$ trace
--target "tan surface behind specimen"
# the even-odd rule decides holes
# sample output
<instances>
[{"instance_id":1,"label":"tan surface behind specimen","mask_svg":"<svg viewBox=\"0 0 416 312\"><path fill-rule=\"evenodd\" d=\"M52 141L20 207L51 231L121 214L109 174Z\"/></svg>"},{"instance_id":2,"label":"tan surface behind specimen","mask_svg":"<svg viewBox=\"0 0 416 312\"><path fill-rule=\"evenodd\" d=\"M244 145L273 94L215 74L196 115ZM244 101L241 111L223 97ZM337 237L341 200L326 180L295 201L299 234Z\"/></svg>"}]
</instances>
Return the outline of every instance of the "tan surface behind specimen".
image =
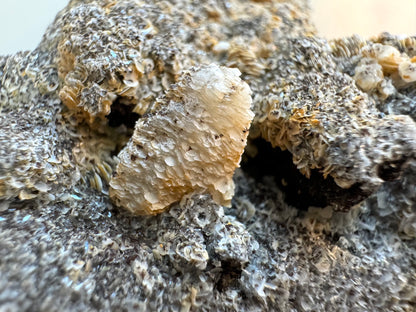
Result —
<instances>
[{"instance_id":1,"label":"tan surface behind specimen","mask_svg":"<svg viewBox=\"0 0 416 312\"><path fill-rule=\"evenodd\" d=\"M369 37L387 31L393 34L404 34L411 35L416 33L416 0L398 0L394 1L382 0L311 0L313 10L312 15L312 19L316 26L320 34L328 38L335 38L349 36L354 33L364 37Z\"/></svg>"}]
</instances>

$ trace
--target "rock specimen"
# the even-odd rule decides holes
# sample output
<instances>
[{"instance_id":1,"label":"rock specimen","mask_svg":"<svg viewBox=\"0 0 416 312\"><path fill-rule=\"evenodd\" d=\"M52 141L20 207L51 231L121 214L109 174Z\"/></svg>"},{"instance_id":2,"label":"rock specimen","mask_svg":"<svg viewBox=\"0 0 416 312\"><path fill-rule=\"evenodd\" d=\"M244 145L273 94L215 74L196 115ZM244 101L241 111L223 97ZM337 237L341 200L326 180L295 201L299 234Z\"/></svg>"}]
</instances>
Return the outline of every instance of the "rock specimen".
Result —
<instances>
[{"instance_id":1,"label":"rock specimen","mask_svg":"<svg viewBox=\"0 0 416 312\"><path fill-rule=\"evenodd\" d=\"M415 146L415 124L406 116L381 116L373 100L360 90L367 91L379 84L383 91L390 95L389 79L397 78L400 85L411 83L413 58L410 47L414 42L408 38L409 54L390 45L353 38L346 48L342 41L332 46L325 40L308 36L313 30L304 14L297 9L302 3L281 4L277 1L258 2L254 1L231 1L226 7L215 1L205 5L192 5L188 7L186 3L152 2L137 4L126 2L129 14L125 15L125 7L117 2L99 3L92 1L84 5L73 5L61 18L60 36L56 38L58 46L57 65L62 84L59 92L60 98L80 123L86 121L94 132L103 133L110 137L117 136L118 147L110 146L107 150L121 149L131 135L131 131L120 135L120 128L116 134L107 128L123 125L132 130L137 119L147 112L153 112L160 103L155 99L180 77L181 73L196 64L214 63L239 68L253 92L253 109L255 116L250 136L253 139L260 136L276 147L289 150L298 169L309 179L312 170L317 171L324 179L328 177L334 181L336 193L327 203L340 210L348 210L375 191L390 175L384 173L393 164L396 177L414 156ZM87 163L82 165L91 185L100 190L109 178L96 166ZM341 70L336 59L342 49L352 57L357 67L353 75ZM102 166L114 164L109 153L94 160ZM89 133L83 144L87 150L98 139ZM373 71L363 65L371 59L376 65ZM385 137L386 128L392 133L400 133L400 137ZM371 155L376 146L384 146L383 150ZM88 150L84 152L81 147L81 154L91 154ZM288 24L292 30L286 35ZM406 83L400 75L408 77ZM369 71L369 78L363 73Z\"/></svg>"},{"instance_id":2,"label":"rock specimen","mask_svg":"<svg viewBox=\"0 0 416 312\"><path fill-rule=\"evenodd\" d=\"M269 68L270 72L263 77L264 84L253 86L255 119L253 123L257 131L252 131L251 137L261 136L273 145L290 151L297 167L306 177L310 177L312 170L319 171L323 177L333 179L340 189L340 197L332 203L336 209L347 210L377 189L384 181L389 180L391 171L397 172L391 176L392 180L400 174L410 161L415 160L416 142L416 129L414 121L408 116L382 115L372 99L360 90L349 75L339 70L335 52L325 40L314 38L297 38L290 41L283 51L279 51ZM356 190L349 194L359 200L343 201L341 197L350 190Z\"/></svg>"},{"instance_id":3,"label":"rock specimen","mask_svg":"<svg viewBox=\"0 0 416 312\"><path fill-rule=\"evenodd\" d=\"M162 109L153 115L139 119L132 137L125 148L119 153L120 162L110 182L110 196L117 205L124 207L136 214L156 214L166 209L173 203L181 200L184 195L195 192L203 193L208 192L218 204L230 206L234 191L233 175L240 162L253 114L250 109L251 101L249 86L240 80L238 70L212 65L192 70L184 75L179 81L160 101Z\"/></svg>"},{"instance_id":4,"label":"rock specimen","mask_svg":"<svg viewBox=\"0 0 416 312\"><path fill-rule=\"evenodd\" d=\"M367 40L355 36L329 41L318 37L310 22L308 1L296 0L256 1L242 0L200 1L73 0L58 15L35 50L0 58L0 310L18 311L138 311L412 311L416 305L416 168L415 151L416 87L413 74L416 39L383 34ZM230 176L238 163L250 118L247 86L238 79L237 69L251 90L253 119L241 168L234 171L235 194L228 209L218 205L230 202ZM218 168L217 163L228 165L213 174L181 180L175 178L188 168L202 168L186 162L186 156L206 162L202 169ZM172 117L182 115L176 123L192 124L173 137L187 144L170 151ZM227 81L221 90L229 95L208 102L208 95L219 88L205 89L213 83L202 72ZM179 200L157 216L133 216L114 206L109 193L122 205L148 214ZM205 104L207 112L190 108L194 104ZM217 187L219 174L228 188ZM145 199L145 187L157 195ZM234 96L244 109L235 111ZM145 167L147 155L155 170ZM156 158L150 154L157 152L168 157ZM198 115L205 123L193 123ZM219 128L227 120L225 133ZM127 163L132 174L124 174ZM227 103L223 110L214 105ZM156 179L158 184L144 184Z\"/></svg>"}]
</instances>

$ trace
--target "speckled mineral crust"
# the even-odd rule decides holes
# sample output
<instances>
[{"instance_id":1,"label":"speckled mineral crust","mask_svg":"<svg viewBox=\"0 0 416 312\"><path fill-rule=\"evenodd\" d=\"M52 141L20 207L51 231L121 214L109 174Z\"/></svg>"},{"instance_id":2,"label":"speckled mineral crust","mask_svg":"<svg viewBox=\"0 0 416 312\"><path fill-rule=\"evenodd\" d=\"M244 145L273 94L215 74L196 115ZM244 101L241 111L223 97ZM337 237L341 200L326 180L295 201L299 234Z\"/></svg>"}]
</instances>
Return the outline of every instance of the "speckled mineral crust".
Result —
<instances>
[{"instance_id":1,"label":"speckled mineral crust","mask_svg":"<svg viewBox=\"0 0 416 312\"><path fill-rule=\"evenodd\" d=\"M416 85L413 78L416 37L401 38L386 33L367 40L355 36L331 41L317 37L309 18L309 3L305 0L254 1L244 0L181 1L73 0L56 18L35 50L0 58L0 310L9 311L398 311L415 311L416 301L416 167L415 153ZM167 112L175 113L175 109L164 100L192 67L203 67L208 64L238 68L252 91L252 109L255 114L241 168L234 173L235 192L230 209L218 205L209 194L187 194L160 215L134 217L115 207L109 196L109 182L129 141L141 123L158 120Z\"/></svg>"},{"instance_id":2,"label":"speckled mineral crust","mask_svg":"<svg viewBox=\"0 0 416 312\"><path fill-rule=\"evenodd\" d=\"M240 162L245 145L253 114L250 109L251 103L251 93L247 84L241 81L239 70L211 65L198 69L192 68L191 72L183 74L179 82L160 100L162 109L153 115L140 119L137 123L132 138L118 156L120 161L110 183L110 196L117 205L124 207L135 214L154 214L162 212L185 195L193 193L209 193L217 204L230 206L234 191L233 175Z\"/></svg>"},{"instance_id":3,"label":"speckled mineral crust","mask_svg":"<svg viewBox=\"0 0 416 312\"><path fill-rule=\"evenodd\" d=\"M291 40L283 47L269 67L274 70L264 78L269 83L253 87L256 117L254 123L260 135L275 146L289 150L293 156L293 161L301 172L309 178L312 170L317 170L325 177L331 177L338 186L346 191L354 189L355 194L358 198L372 193L391 176L385 172L393 169L399 176L403 168L416 157L416 126L411 117L402 115L384 115L377 109L375 101L357 87L352 77L339 70L335 54L326 41L318 38L296 38ZM339 201L334 207L341 210L348 210L352 205ZM368 72L371 79L367 84L371 84L377 74ZM261 99L256 103L256 96ZM354 75L360 75L358 70Z\"/></svg>"}]
</instances>

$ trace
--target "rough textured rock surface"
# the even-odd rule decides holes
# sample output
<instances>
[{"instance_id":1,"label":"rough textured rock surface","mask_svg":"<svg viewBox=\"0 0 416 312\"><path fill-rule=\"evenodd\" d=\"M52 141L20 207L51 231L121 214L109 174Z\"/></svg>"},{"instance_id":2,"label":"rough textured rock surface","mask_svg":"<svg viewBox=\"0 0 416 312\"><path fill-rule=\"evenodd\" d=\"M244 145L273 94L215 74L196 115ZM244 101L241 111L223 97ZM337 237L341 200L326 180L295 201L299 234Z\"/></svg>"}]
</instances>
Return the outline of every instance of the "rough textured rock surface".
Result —
<instances>
[{"instance_id":1,"label":"rough textured rock surface","mask_svg":"<svg viewBox=\"0 0 416 312\"><path fill-rule=\"evenodd\" d=\"M416 171L415 149L416 87L412 75L416 46L416 37L400 38L385 33L369 40L354 37L330 41L317 37L309 20L307 0L253 1L244 0L216 1L88 1L72 0L48 29L37 49L0 58L0 308L6 311L83 311L87 310L142 311L415 311L416 301ZM116 208L110 200L108 184L119 160L117 156L131 138L137 120L158 116L166 107L158 99L191 67L210 63L239 68L252 91L254 118L241 168L233 175L236 189L231 208L222 208L204 193L184 197L169 210L155 217L134 217Z\"/></svg>"}]
</instances>

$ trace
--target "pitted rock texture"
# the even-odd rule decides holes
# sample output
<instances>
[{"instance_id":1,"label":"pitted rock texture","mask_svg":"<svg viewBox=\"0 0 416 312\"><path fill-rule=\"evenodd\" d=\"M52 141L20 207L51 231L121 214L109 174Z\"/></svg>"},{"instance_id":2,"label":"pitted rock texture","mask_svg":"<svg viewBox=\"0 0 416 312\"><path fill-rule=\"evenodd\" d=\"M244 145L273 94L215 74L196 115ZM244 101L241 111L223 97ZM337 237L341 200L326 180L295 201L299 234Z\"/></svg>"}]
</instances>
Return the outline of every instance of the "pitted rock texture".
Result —
<instances>
[{"instance_id":1,"label":"pitted rock texture","mask_svg":"<svg viewBox=\"0 0 416 312\"><path fill-rule=\"evenodd\" d=\"M324 311L413 311L416 304L416 207L414 143L416 85L404 75L409 67L393 69L378 55L365 52L376 44L394 47L393 56L412 63L416 49L415 39L382 34L369 40L354 37L328 41L317 36L308 16L309 2L300 0L258 1L241 0L196 2L190 1L73 0L56 18L35 50L0 58L0 310L11 311ZM169 109L161 99L190 67L210 64L237 67L252 91L254 119L242 167L234 174L235 194L230 209L219 206L206 194L188 195L160 215L134 217L115 207L109 197L109 182L119 161L117 156L133 135L136 122ZM273 166L259 174L247 169L252 159ZM255 146L261 137L268 139L274 161ZM323 194L325 200L306 202L304 194ZM295 208L295 194L302 198L302 209ZM289 180L279 174L282 170L295 178ZM282 135L281 140L272 131Z\"/></svg>"}]
</instances>

